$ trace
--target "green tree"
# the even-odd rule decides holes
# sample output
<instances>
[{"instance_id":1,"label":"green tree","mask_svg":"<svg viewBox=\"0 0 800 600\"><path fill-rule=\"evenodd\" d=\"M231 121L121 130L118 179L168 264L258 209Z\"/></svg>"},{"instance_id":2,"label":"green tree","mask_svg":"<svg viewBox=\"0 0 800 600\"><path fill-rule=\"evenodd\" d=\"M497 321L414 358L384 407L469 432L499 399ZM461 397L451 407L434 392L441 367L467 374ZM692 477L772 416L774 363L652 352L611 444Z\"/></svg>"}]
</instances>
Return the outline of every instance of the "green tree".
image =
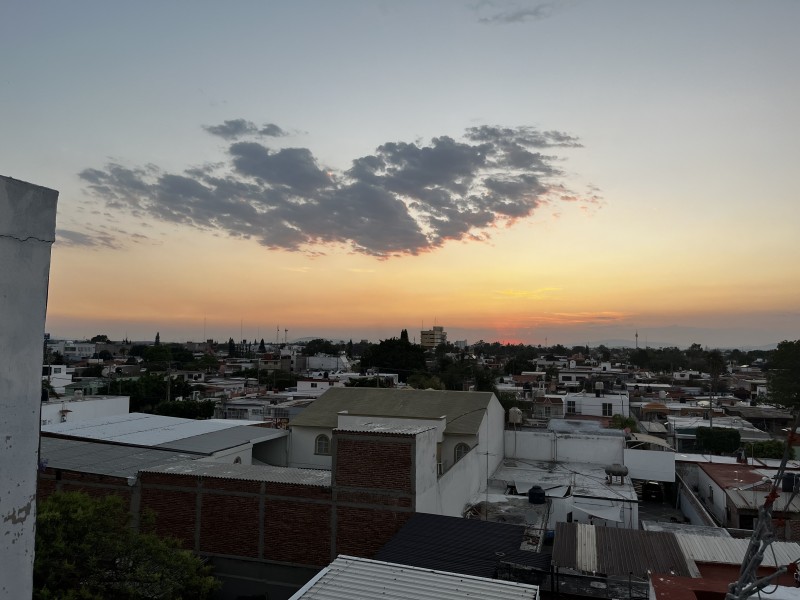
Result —
<instances>
[{"instance_id":1,"label":"green tree","mask_svg":"<svg viewBox=\"0 0 800 600\"><path fill-rule=\"evenodd\" d=\"M94 336L90 339L90 342L97 343L108 343L109 339L107 335L103 334L99 334Z\"/></svg>"},{"instance_id":2,"label":"green tree","mask_svg":"<svg viewBox=\"0 0 800 600\"><path fill-rule=\"evenodd\" d=\"M261 353L265 353L266 351L265 340L262 338L260 341L258 348L258 352Z\"/></svg>"},{"instance_id":3,"label":"green tree","mask_svg":"<svg viewBox=\"0 0 800 600\"><path fill-rule=\"evenodd\" d=\"M796 413L800 405L800 340L781 342L773 353L769 361L769 369L767 373L767 379L770 401L780 405Z\"/></svg>"},{"instance_id":4,"label":"green tree","mask_svg":"<svg viewBox=\"0 0 800 600\"><path fill-rule=\"evenodd\" d=\"M741 436L738 430L726 428L708 427L697 427L696 432L696 441L701 450L714 454L731 454L741 447Z\"/></svg>"},{"instance_id":5,"label":"green tree","mask_svg":"<svg viewBox=\"0 0 800 600\"><path fill-rule=\"evenodd\" d=\"M154 345L147 348L144 353L144 358L147 363L164 363L166 368L167 363L171 362L172 358L172 354L170 349L168 346L160 345Z\"/></svg>"},{"instance_id":6,"label":"green tree","mask_svg":"<svg viewBox=\"0 0 800 600\"><path fill-rule=\"evenodd\" d=\"M116 496L94 499L80 492L54 493L38 505L34 572L34 600L99 600L110 598L125 600L207 598L220 586L202 560L189 551L181 550L177 541L147 533L137 532L131 525L130 516L122 499Z\"/></svg>"},{"instance_id":7,"label":"green tree","mask_svg":"<svg viewBox=\"0 0 800 600\"><path fill-rule=\"evenodd\" d=\"M725 370L725 360L720 350L715 349L706 353L705 358L705 367L708 371L711 377L711 390L714 395L720 392L720 378Z\"/></svg>"},{"instance_id":8,"label":"green tree","mask_svg":"<svg viewBox=\"0 0 800 600\"><path fill-rule=\"evenodd\" d=\"M765 440L747 444L745 448L745 452L747 456L752 456L758 458L763 458L780 459L783 457L786 445L784 441L772 439L774 440Z\"/></svg>"},{"instance_id":9,"label":"green tree","mask_svg":"<svg viewBox=\"0 0 800 600\"><path fill-rule=\"evenodd\" d=\"M626 417L620 414L614 414L610 422L608 427L612 429L618 429L622 430L628 428L631 432L636 433L638 432L638 428L636 424L636 420L631 417Z\"/></svg>"},{"instance_id":10,"label":"green tree","mask_svg":"<svg viewBox=\"0 0 800 600\"><path fill-rule=\"evenodd\" d=\"M414 373L407 378L407 384L411 387L417 389L431 389L440 390L444 389L444 385L438 376L429 374L428 373L418 372L419 373Z\"/></svg>"}]
</instances>

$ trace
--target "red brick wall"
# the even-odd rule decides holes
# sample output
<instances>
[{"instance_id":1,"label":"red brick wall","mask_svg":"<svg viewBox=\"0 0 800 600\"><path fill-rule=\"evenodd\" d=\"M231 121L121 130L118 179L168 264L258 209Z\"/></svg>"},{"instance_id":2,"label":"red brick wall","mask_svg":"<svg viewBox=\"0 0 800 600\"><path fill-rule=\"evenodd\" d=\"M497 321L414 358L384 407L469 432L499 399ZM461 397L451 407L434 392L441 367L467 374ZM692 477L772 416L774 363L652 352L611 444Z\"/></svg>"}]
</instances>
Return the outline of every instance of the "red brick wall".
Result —
<instances>
[{"instance_id":1,"label":"red brick wall","mask_svg":"<svg viewBox=\"0 0 800 600\"><path fill-rule=\"evenodd\" d=\"M331 523L332 507L330 503L301 502L296 499L269 499L265 505L264 550L264 559L318 566L327 565L331 560Z\"/></svg>"},{"instance_id":2,"label":"red brick wall","mask_svg":"<svg viewBox=\"0 0 800 600\"><path fill-rule=\"evenodd\" d=\"M132 490L126 478L115 477L95 474L53 469L48 468L43 472L38 472L37 485L37 495L40 500L57 491L81 491L92 497L101 497L112 494L121 496L126 502L130 502Z\"/></svg>"},{"instance_id":3,"label":"red brick wall","mask_svg":"<svg viewBox=\"0 0 800 600\"><path fill-rule=\"evenodd\" d=\"M366 434L349 432L342 433L334 432L334 473L336 486L389 489L413 493L414 483L412 474L415 446L413 436L390 435L378 436L373 433Z\"/></svg>"}]
</instances>

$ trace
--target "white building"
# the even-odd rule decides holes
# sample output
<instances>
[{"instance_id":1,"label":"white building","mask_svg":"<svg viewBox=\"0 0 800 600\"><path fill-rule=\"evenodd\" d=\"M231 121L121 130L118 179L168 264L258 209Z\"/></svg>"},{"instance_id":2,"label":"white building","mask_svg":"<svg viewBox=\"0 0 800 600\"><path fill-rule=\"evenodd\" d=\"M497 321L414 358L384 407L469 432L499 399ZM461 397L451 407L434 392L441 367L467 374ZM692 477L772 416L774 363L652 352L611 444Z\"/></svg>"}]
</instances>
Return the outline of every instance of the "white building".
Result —
<instances>
[{"instance_id":1,"label":"white building","mask_svg":"<svg viewBox=\"0 0 800 600\"><path fill-rule=\"evenodd\" d=\"M564 404L564 415L568 416L573 414L609 417L618 414L626 417L630 416L629 399L627 392L579 392L577 393L568 393L562 397Z\"/></svg>"},{"instance_id":2,"label":"white building","mask_svg":"<svg viewBox=\"0 0 800 600\"><path fill-rule=\"evenodd\" d=\"M67 397L62 399L54 399L41 403L41 426L46 426L61 423L77 421L85 421L96 418L129 414L130 396L84 396L80 395Z\"/></svg>"},{"instance_id":3,"label":"white building","mask_svg":"<svg viewBox=\"0 0 800 600\"><path fill-rule=\"evenodd\" d=\"M369 388L331 388L290 423L291 434L288 466L318 469L332 469L332 434L334 429L382 431L388 427L419 429L420 439L432 439L434 453L429 462L417 460L415 468L420 472L431 470L432 481L418 497L418 511L461 517L465 505L474 494L486 488L488 478L502 461L504 449L503 443L504 409L491 392L470 392Z\"/></svg>"},{"instance_id":4,"label":"white building","mask_svg":"<svg viewBox=\"0 0 800 600\"><path fill-rule=\"evenodd\" d=\"M42 380L49 382L56 394L60 395L65 393L65 386L73 382L73 378L74 368L63 364L61 365L43 365Z\"/></svg>"},{"instance_id":5,"label":"white building","mask_svg":"<svg viewBox=\"0 0 800 600\"><path fill-rule=\"evenodd\" d=\"M421 330L420 345L426 349L434 349L441 344L445 344L447 341L447 334L442 326L435 326L429 330Z\"/></svg>"}]
</instances>

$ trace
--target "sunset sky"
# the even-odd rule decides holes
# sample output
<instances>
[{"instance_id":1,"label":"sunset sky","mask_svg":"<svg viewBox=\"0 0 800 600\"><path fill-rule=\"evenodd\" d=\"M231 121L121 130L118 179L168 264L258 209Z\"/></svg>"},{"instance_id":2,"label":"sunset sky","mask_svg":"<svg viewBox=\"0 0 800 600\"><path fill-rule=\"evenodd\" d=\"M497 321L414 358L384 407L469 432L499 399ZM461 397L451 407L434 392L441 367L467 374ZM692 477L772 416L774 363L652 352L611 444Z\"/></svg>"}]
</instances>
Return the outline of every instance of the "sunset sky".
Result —
<instances>
[{"instance_id":1,"label":"sunset sky","mask_svg":"<svg viewBox=\"0 0 800 600\"><path fill-rule=\"evenodd\" d=\"M114 339L185 341L206 338L260 339L320 337L375 341L439 324L455 339L571 345L614 341L654 345L759 346L800 338L800 147L799 2L790 1L501 1L69 2L12 0L4 5L0 28L0 174L59 189L58 238L53 248L46 330L58 338L84 338L103 332Z\"/></svg>"}]
</instances>

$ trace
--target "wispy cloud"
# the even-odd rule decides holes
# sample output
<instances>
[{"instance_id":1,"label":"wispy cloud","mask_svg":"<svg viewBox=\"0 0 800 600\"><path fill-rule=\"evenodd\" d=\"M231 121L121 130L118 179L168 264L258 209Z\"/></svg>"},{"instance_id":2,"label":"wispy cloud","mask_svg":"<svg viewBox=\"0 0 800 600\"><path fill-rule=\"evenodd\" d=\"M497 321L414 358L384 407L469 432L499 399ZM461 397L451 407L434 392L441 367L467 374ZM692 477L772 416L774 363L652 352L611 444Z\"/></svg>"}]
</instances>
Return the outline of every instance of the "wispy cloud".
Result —
<instances>
[{"instance_id":1,"label":"wispy cloud","mask_svg":"<svg viewBox=\"0 0 800 600\"><path fill-rule=\"evenodd\" d=\"M107 233L87 232L82 232L65 229L59 229L56 233L56 243L61 246L116 249L120 246L115 236Z\"/></svg>"},{"instance_id":2,"label":"wispy cloud","mask_svg":"<svg viewBox=\"0 0 800 600\"><path fill-rule=\"evenodd\" d=\"M533 290L505 289L507 290L495 290L494 294L500 298L532 300L540 300L549 297L554 292L560 291L562 288L552 287L546 287Z\"/></svg>"},{"instance_id":3,"label":"wispy cloud","mask_svg":"<svg viewBox=\"0 0 800 600\"><path fill-rule=\"evenodd\" d=\"M142 220L157 220L223 233L236 237L255 239L268 248L319 254L327 246L345 246L356 252L383 258L429 252L452 240L487 240L492 229L530 216L543 202L581 202L582 196L567 189L564 174L556 165L559 158L541 150L581 147L579 139L564 132L526 127L479 126L466 129L463 138L435 137L428 142L386 142L371 154L354 159L347 170L340 172L322 166L309 148L267 146L258 138L284 131L276 125L258 126L244 119L234 119L205 130L230 141L225 162L187 168L181 173L167 172L156 166L131 167L115 162L79 173L89 190L111 210L126 210ZM594 203L592 193L582 201Z\"/></svg>"},{"instance_id":4,"label":"wispy cloud","mask_svg":"<svg viewBox=\"0 0 800 600\"><path fill-rule=\"evenodd\" d=\"M485 2L475 7L482 16L478 17L479 22L487 24L513 24L544 20L549 18L571 7L574 3L567 0L527 3Z\"/></svg>"}]
</instances>

